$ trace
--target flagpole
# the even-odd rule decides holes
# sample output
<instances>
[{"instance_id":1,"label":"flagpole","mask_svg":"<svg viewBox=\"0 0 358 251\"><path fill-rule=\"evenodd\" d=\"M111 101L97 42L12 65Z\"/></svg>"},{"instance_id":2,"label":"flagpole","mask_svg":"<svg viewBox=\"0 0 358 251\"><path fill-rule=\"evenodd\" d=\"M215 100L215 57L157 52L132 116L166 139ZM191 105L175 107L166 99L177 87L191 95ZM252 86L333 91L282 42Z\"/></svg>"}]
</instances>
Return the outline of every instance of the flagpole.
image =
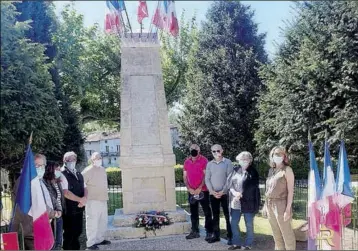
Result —
<instances>
[{"instance_id":1,"label":"flagpole","mask_svg":"<svg viewBox=\"0 0 358 251\"><path fill-rule=\"evenodd\" d=\"M147 39L148 39L152 31L153 22L155 14L154 14L152 17L150 25L149 30L147 37ZM158 10L160 6L160 1L158 1L157 6L156 10L155 8L155 12L156 14L157 9Z\"/></svg>"},{"instance_id":2,"label":"flagpole","mask_svg":"<svg viewBox=\"0 0 358 251\"><path fill-rule=\"evenodd\" d=\"M344 232L343 234L344 228L343 230L344 225L343 212L343 208L341 209L340 210L341 223L340 236L341 234L340 238L340 242L341 246L340 248L342 251L343 247L343 236Z\"/></svg>"},{"instance_id":3,"label":"flagpole","mask_svg":"<svg viewBox=\"0 0 358 251\"><path fill-rule=\"evenodd\" d=\"M121 22L123 25L123 29L124 37L128 37L125 35L127 34L124 20L122 14L121 10L120 12L119 10L119 15Z\"/></svg>"},{"instance_id":4,"label":"flagpole","mask_svg":"<svg viewBox=\"0 0 358 251\"><path fill-rule=\"evenodd\" d=\"M33 137L33 132L32 130L29 138L29 143L31 146Z\"/></svg>"},{"instance_id":5,"label":"flagpole","mask_svg":"<svg viewBox=\"0 0 358 251\"><path fill-rule=\"evenodd\" d=\"M132 30L129 18L126 7L125 6L124 0L123 2L124 10L125 12L128 24L129 27L131 32L131 39L133 34Z\"/></svg>"},{"instance_id":6,"label":"flagpole","mask_svg":"<svg viewBox=\"0 0 358 251\"><path fill-rule=\"evenodd\" d=\"M140 24L140 39L142 37L143 23L142 21Z\"/></svg>"}]
</instances>

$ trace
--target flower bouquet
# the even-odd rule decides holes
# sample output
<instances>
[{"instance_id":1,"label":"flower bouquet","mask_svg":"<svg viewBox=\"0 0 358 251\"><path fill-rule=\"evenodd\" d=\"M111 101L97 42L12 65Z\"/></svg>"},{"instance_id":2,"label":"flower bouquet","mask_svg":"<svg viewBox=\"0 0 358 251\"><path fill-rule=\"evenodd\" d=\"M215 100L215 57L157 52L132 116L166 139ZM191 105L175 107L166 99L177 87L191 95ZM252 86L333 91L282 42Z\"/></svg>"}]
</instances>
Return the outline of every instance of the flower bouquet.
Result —
<instances>
[{"instance_id":1,"label":"flower bouquet","mask_svg":"<svg viewBox=\"0 0 358 251\"><path fill-rule=\"evenodd\" d=\"M161 229L161 227L172 224L171 220L165 212L155 211L149 211L147 212L143 212L138 214L135 219L134 227L139 228L143 228L147 231L153 231L154 234L157 234L154 232L158 229Z\"/></svg>"}]
</instances>

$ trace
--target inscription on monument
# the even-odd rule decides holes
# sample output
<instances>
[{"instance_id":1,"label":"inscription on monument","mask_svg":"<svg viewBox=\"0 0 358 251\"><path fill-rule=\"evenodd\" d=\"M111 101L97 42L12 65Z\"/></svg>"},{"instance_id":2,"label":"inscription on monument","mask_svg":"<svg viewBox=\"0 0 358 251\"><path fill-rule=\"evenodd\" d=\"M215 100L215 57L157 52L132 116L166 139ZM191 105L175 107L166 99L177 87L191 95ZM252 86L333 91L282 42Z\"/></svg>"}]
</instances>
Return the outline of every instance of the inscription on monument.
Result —
<instances>
[{"instance_id":1,"label":"inscription on monument","mask_svg":"<svg viewBox=\"0 0 358 251\"><path fill-rule=\"evenodd\" d=\"M151 60L151 56L150 52L148 52L147 48L136 48L134 49L130 48L128 49L127 49L129 53L135 53L136 56L128 58L126 64L126 66L147 66L152 64Z\"/></svg>"},{"instance_id":2,"label":"inscription on monument","mask_svg":"<svg viewBox=\"0 0 358 251\"><path fill-rule=\"evenodd\" d=\"M164 202L166 199L165 186L165 178L163 177L148 177L144 178L134 178L132 183L133 185L133 202L136 203L157 203Z\"/></svg>"}]
</instances>

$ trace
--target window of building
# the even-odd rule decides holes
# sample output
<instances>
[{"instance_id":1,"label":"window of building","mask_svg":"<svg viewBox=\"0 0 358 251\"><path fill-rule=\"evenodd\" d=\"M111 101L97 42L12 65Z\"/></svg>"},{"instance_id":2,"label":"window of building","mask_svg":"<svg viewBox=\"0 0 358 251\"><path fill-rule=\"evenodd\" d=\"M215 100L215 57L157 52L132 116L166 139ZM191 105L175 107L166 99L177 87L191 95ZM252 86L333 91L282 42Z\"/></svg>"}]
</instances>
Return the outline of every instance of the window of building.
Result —
<instances>
[{"instance_id":1,"label":"window of building","mask_svg":"<svg viewBox=\"0 0 358 251\"><path fill-rule=\"evenodd\" d=\"M111 164L111 158L109 158L108 163L109 164Z\"/></svg>"},{"instance_id":2,"label":"window of building","mask_svg":"<svg viewBox=\"0 0 358 251\"><path fill-rule=\"evenodd\" d=\"M106 146L106 152L109 152L109 146Z\"/></svg>"},{"instance_id":3,"label":"window of building","mask_svg":"<svg viewBox=\"0 0 358 251\"><path fill-rule=\"evenodd\" d=\"M120 145L117 145L117 152L120 152Z\"/></svg>"},{"instance_id":4,"label":"window of building","mask_svg":"<svg viewBox=\"0 0 358 251\"><path fill-rule=\"evenodd\" d=\"M116 160L116 158L113 159Z\"/></svg>"},{"instance_id":5,"label":"window of building","mask_svg":"<svg viewBox=\"0 0 358 251\"><path fill-rule=\"evenodd\" d=\"M105 143L107 143L107 140L105 140Z\"/></svg>"}]
</instances>

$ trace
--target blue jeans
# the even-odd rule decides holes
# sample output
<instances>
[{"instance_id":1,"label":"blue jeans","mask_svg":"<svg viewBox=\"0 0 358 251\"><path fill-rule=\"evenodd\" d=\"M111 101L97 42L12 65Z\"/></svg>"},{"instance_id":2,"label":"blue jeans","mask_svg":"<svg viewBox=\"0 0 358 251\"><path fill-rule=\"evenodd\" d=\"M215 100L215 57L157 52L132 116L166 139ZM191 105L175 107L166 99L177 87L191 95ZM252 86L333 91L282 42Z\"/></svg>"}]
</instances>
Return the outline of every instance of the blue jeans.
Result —
<instances>
[{"instance_id":1,"label":"blue jeans","mask_svg":"<svg viewBox=\"0 0 358 251\"><path fill-rule=\"evenodd\" d=\"M62 246L63 234L63 222L62 217L56 219L56 222L53 227L56 229L54 229L55 237L55 243L53 249L54 250L61 250Z\"/></svg>"},{"instance_id":2,"label":"blue jeans","mask_svg":"<svg viewBox=\"0 0 358 251\"><path fill-rule=\"evenodd\" d=\"M233 245L242 246L249 246L251 247L253 242L254 236L254 232L253 221L255 214L253 213L241 213L241 210L231 209L231 227L233 235L233 240L232 238ZM246 236L245 243L242 243L241 240L239 225L241 214L243 214L247 231Z\"/></svg>"}]
</instances>

